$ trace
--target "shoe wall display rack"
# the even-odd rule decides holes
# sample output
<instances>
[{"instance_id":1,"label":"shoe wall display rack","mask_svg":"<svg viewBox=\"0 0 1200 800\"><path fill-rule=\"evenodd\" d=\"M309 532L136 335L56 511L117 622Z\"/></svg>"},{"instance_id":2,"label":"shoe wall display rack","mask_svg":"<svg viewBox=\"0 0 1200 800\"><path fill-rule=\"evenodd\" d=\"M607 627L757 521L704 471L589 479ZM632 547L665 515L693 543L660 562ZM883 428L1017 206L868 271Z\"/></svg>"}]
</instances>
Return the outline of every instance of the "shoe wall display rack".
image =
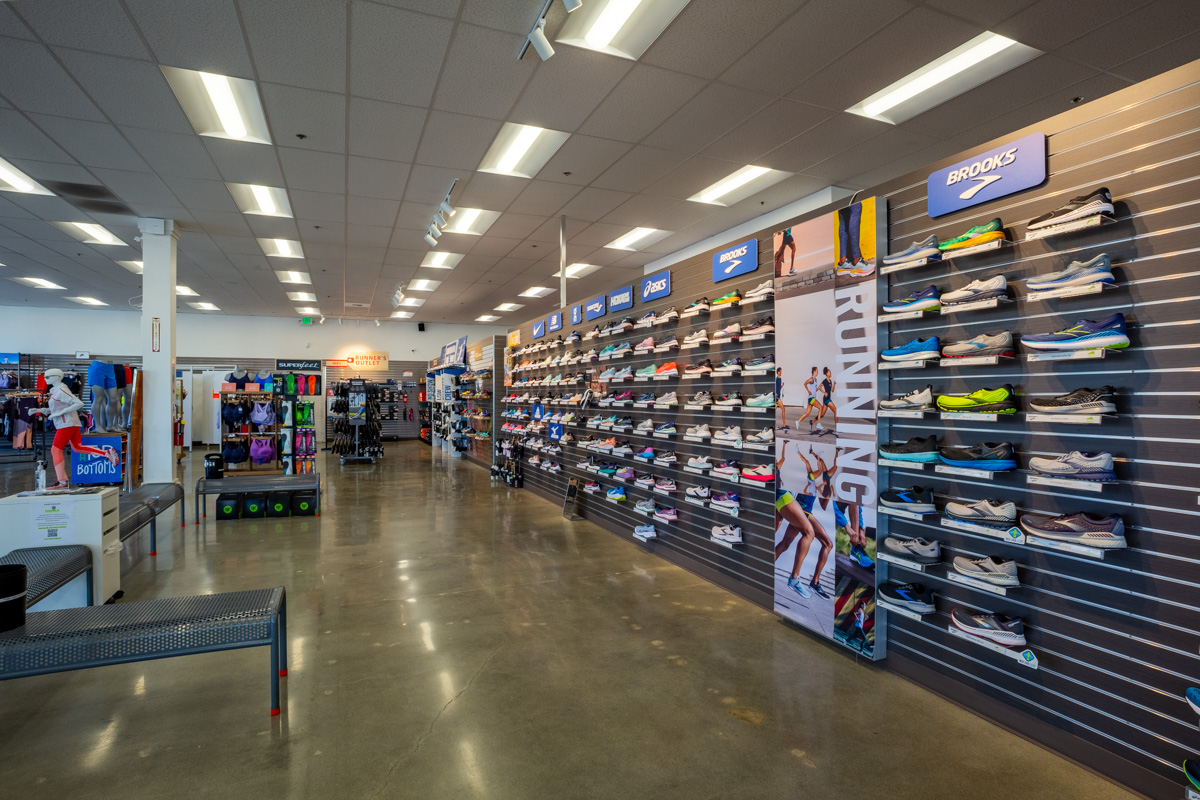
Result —
<instances>
[{"instance_id":1,"label":"shoe wall display rack","mask_svg":"<svg viewBox=\"0 0 1200 800\"><path fill-rule=\"evenodd\" d=\"M752 370L745 364L775 352L774 333L748 334L714 342L713 335L737 323L743 328L774 314L772 297L712 308L708 313L691 314L686 308L699 298L715 299L737 289L744 295L773 276L769 245L760 250L760 268L742 277L714 284L708 256L672 268L670 296L577 325L569 325L569 309L564 312L564 330L532 340L532 321L520 326L522 345L508 348L506 382L517 383L497 388L502 406L494 428L497 439L524 442L524 486L561 505L569 478L580 479L578 510L584 517L770 609L775 511L774 480L760 481L743 477L742 469L763 466L774 472L774 441L752 442L749 437L774 428L774 368ZM633 348L651 336L658 345L675 335L679 346L569 364L520 369L522 363L629 343ZM682 314L678 319L528 352L577 330L581 335L629 317L635 322L651 310L661 315L673 307ZM676 482L673 493L599 471L602 464ZM675 362L679 375L645 375L616 380L599 380L605 370L641 370ZM687 366L707 360L715 367L736 357L741 359L744 369L700 375L685 375ZM726 441L687 435L688 429L707 424L713 437L733 425L741 428L741 440ZM628 444L633 453L621 455L581 445L588 437ZM729 525L741 528L742 544L713 539L713 528ZM637 401L649 392L661 398L674 391L676 406ZM635 456L648 446L659 456L674 452L676 463ZM646 422L675 425L673 434L636 429ZM551 424L559 425L574 441L556 442L549 438ZM726 407L713 404L723 395L739 393L742 405ZM653 524L657 537L646 540L634 536L634 528ZM587 426L589 417L613 418L628 425ZM769 406L755 409L745 405L752 397L771 394ZM732 512L728 499L713 505L714 495L736 493L739 507ZM733 477L714 474L723 462L738 462ZM709 487L708 498L687 497L688 487ZM688 345L686 337L706 330L709 342ZM710 468L688 467L689 458L708 456ZM710 392L712 400L701 405L690 402L698 392ZM612 404L600 401L630 391L633 398ZM638 502L652 502L661 515L637 509ZM554 421L552 415L574 413L574 422ZM616 488L623 489L624 500L607 497ZM586 404L568 402L574 394L587 397ZM545 385L546 380L562 374L562 382ZM599 485L595 492L583 488L589 480ZM674 509L676 519L664 519L666 509ZM526 401L504 400L526 395ZM591 458L591 468L579 465Z\"/></svg>"},{"instance_id":2,"label":"shoe wall display rack","mask_svg":"<svg viewBox=\"0 0 1200 800\"><path fill-rule=\"evenodd\" d=\"M974 149L870 191L888 199L890 253L935 234L942 240L999 216L1012 245L883 272L877 285L881 304L936 285L941 295L1002 274L1007 280L1006 300L948 314L930 311L880 316L880 351L937 336L940 348L984 334L1013 333L1013 358L921 358L880 369L880 402L930 385L933 398L1011 386L1017 413L909 409L879 412L880 446L936 435L939 446L1012 443L1018 468L1000 472L880 457L881 491L930 487L938 514L880 513L879 553L888 553L886 540L921 539L940 542L940 562L927 565L881 556L880 582L920 583L935 592L935 613L887 613L888 667L1152 797L1182 797L1185 780L1178 764L1200 751L1197 715L1183 699L1200 674L1200 469L1200 324L1200 138L1192 131L1200 106L1200 68L1192 64ZM1041 186L934 220L925 214L925 175L1037 129L1048 135L1049 179ZM1036 350L1023 345L1021 338L1066 330L1061 339L1090 334L1096 322L1122 313L1130 345L1121 349ZM1036 296L1026 281L1102 255L1110 256L1115 284ZM954 628L949 616L954 612L969 615L999 614L1022 619L1027 647L1005 648ZM1029 222L1101 187L1111 190L1113 213L1048 230L1029 230ZM1127 548L1090 547L1105 538L1037 530L1046 518L1068 517L1058 527L1078 525L1077 512L1122 519ZM1031 406L1078 389L1114 389L1116 413L1040 413ZM966 578L951 566L955 557L974 560L990 556L1016 561L1020 586L1002 589ZM970 504L986 499L1014 502L1017 519L988 526L947 518L945 503ZM1043 475L1029 465L1072 453L1112 454L1115 481L1079 480L1070 466L1093 463L1085 454L1052 466L1064 474Z\"/></svg>"},{"instance_id":3,"label":"shoe wall display rack","mask_svg":"<svg viewBox=\"0 0 1200 800\"><path fill-rule=\"evenodd\" d=\"M503 352L504 337L495 336L468 344L467 349L469 361L468 371L459 377L462 396L466 405L464 415L467 425L466 435L468 448L463 453L468 459L482 466L490 468L493 462L494 422L501 410L495 388L500 383L496 375L496 354ZM478 352L478 359L472 356Z\"/></svg>"}]
</instances>

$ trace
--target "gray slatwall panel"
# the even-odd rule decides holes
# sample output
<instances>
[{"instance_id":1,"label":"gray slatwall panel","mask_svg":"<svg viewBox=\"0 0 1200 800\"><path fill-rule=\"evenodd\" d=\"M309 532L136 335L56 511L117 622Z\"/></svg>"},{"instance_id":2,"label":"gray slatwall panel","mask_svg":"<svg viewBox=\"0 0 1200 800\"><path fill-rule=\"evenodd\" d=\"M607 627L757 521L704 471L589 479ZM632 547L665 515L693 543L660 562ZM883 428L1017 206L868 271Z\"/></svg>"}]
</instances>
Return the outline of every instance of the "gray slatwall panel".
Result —
<instances>
[{"instance_id":1,"label":"gray slatwall panel","mask_svg":"<svg viewBox=\"0 0 1200 800\"><path fill-rule=\"evenodd\" d=\"M401 410L414 409L414 421L402 420L381 420L381 428L383 439L415 439L419 437L420 425L418 410L418 395L422 388L419 384L424 377L426 368L425 362L389 360L389 370L363 373L352 368L326 367L326 379L329 385L352 378L359 377L383 384L390 378L394 380L398 388L402 388L408 392L408 403L397 403ZM416 387L403 387L407 383L417 383ZM413 375L405 377L403 371L411 371Z\"/></svg>"}]
</instances>

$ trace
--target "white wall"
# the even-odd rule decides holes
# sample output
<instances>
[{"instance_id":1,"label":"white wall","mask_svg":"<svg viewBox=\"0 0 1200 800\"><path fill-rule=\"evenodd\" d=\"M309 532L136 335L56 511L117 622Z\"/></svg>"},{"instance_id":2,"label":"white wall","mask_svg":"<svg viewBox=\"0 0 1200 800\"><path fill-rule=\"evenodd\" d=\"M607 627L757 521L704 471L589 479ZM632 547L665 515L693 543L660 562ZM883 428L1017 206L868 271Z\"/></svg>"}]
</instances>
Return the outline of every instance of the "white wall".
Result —
<instances>
[{"instance_id":1,"label":"white wall","mask_svg":"<svg viewBox=\"0 0 1200 800\"><path fill-rule=\"evenodd\" d=\"M177 318L177 357L210 357L233 363L239 358L337 359L353 351L366 350L388 351L390 359L427 361L439 355L442 345L466 335L469 342L508 332L505 327L485 325L426 323L426 332L418 332L416 322L389 320L376 327L373 321L362 322L327 320L324 325L301 326L295 319L180 313ZM0 306L0 351L37 354L68 353L83 349L97 356L109 354L139 355L139 311L53 309Z\"/></svg>"}]
</instances>

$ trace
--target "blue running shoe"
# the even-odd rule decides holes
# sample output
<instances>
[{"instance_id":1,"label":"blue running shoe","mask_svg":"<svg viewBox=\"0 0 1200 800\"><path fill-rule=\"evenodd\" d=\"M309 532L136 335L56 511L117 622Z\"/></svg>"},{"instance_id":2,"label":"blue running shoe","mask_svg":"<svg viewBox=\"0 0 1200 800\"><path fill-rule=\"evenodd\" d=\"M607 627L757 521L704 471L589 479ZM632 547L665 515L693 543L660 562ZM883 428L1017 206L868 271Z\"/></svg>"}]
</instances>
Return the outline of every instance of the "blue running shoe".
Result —
<instances>
[{"instance_id":1,"label":"blue running shoe","mask_svg":"<svg viewBox=\"0 0 1200 800\"><path fill-rule=\"evenodd\" d=\"M624 487L614 487L606 492L608 499L616 501L624 501L627 499Z\"/></svg>"},{"instance_id":2,"label":"blue running shoe","mask_svg":"<svg viewBox=\"0 0 1200 800\"><path fill-rule=\"evenodd\" d=\"M672 421L658 425L654 430L655 433L666 434L673 434L677 432L676 427Z\"/></svg>"},{"instance_id":3,"label":"blue running shoe","mask_svg":"<svg viewBox=\"0 0 1200 800\"><path fill-rule=\"evenodd\" d=\"M1122 349L1128 347L1130 343L1123 314L1118 312L1099 322L1082 320L1063 330L1051 333L1022 336L1021 342L1028 347L1038 350L1077 350L1099 348Z\"/></svg>"},{"instance_id":4,"label":"blue running shoe","mask_svg":"<svg viewBox=\"0 0 1200 800\"><path fill-rule=\"evenodd\" d=\"M860 567L866 568L870 568L874 566L874 562L859 545L855 545L851 547L849 555L858 563Z\"/></svg>"},{"instance_id":5,"label":"blue running shoe","mask_svg":"<svg viewBox=\"0 0 1200 800\"><path fill-rule=\"evenodd\" d=\"M654 402L657 398L656 394L652 393L646 393L636 398L635 402L642 403L650 403Z\"/></svg>"},{"instance_id":6,"label":"blue running shoe","mask_svg":"<svg viewBox=\"0 0 1200 800\"><path fill-rule=\"evenodd\" d=\"M787 581L787 585L803 598L807 599L811 598L812 592L797 579L792 578Z\"/></svg>"},{"instance_id":7,"label":"blue running shoe","mask_svg":"<svg viewBox=\"0 0 1200 800\"><path fill-rule=\"evenodd\" d=\"M1200 688L1188 688L1185 692L1185 698L1195 714L1200 715Z\"/></svg>"},{"instance_id":8,"label":"blue running shoe","mask_svg":"<svg viewBox=\"0 0 1200 800\"><path fill-rule=\"evenodd\" d=\"M1111 260L1108 254L1102 253L1085 262L1071 262L1066 269L1059 271L1029 278L1025 283L1029 291L1043 291L1066 287L1099 283L1111 285L1116 282L1111 270Z\"/></svg>"},{"instance_id":9,"label":"blue running shoe","mask_svg":"<svg viewBox=\"0 0 1200 800\"><path fill-rule=\"evenodd\" d=\"M940 342L937 336L925 340L915 339L901 346L882 351L881 356L885 361L904 361L937 358L940 353Z\"/></svg>"},{"instance_id":10,"label":"blue running shoe","mask_svg":"<svg viewBox=\"0 0 1200 800\"><path fill-rule=\"evenodd\" d=\"M941 304L937 287L931 285L923 289L911 293L902 299L888 302L883 305L884 312L897 312L939 308Z\"/></svg>"},{"instance_id":11,"label":"blue running shoe","mask_svg":"<svg viewBox=\"0 0 1200 800\"><path fill-rule=\"evenodd\" d=\"M938 240L936 235L931 235L921 242L914 242L907 248L901 251L884 257L882 261L884 265L900 264L925 258L934 261L941 259L941 252L938 246Z\"/></svg>"},{"instance_id":12,"label":"blue running shoe","mask_svg":"<svg viewBox=\"0 0 1200 800\"><path fill-rule=\"evenodd\" d=\"M1200 791L1200 764L1195 760L1184 760L1183 767L1186 776L1191 784L1196 790Z\"/></svg>"}]
</instances>

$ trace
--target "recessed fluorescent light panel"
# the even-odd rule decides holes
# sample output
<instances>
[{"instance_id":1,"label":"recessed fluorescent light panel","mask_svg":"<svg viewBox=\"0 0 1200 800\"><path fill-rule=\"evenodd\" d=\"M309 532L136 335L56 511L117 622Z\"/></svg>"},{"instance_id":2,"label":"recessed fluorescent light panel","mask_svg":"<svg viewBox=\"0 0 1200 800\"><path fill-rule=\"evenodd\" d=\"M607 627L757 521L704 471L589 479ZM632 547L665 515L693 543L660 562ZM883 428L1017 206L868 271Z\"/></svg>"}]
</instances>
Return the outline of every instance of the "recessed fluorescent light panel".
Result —
<instances>
[{"instance_id":1,"label":"recessed fluorescent light panel","mask_svg":"<svg viewBox=\"0 0 1200 800\"><path fill-rule=\"evenodd\" d=\"M226 183L226 185L239 208L245 214L287 218L292 218L293 214L286 191L282 188L251 184Z\"/></svg>"},{"instance_id":2,"label":"recessed fluorescent light panel","mask_svg":"<svg viewBox=\"0 0 1200 800\"><path fill-rule=\"evenodd\" d=\"M507 302L499 305L494 308L495 311L508 312L518 310L524 307L524 304L508 303Z\"/></svg>"},{"instance_id":3,"label":"recessed fluorescent light panel","mask_svg":"<svg viewBox=\"0 0 1200 800\"><path fill-rule=\"evenodd\" d=\"M456 233L470 235L481 235L487 231L499 216L501 212L491 211L475 208L460 208L456 209L456 214L450 219L450 223L442 232L449 233Z\"/></svg>"},{"instance_id":4,"label":"recessed fluorescent light panel","mask_svg":"<svg viewBox=\"0 0 1200 800\"><path fill-rule=\"evenodd\" d=\"M433 291L440 286L442 282L437 280L421 279L416 279L408 282L405 286L406 290L413 291Z\"/></svg>"},{"instance_id":5,"label":"recessed fluorescent light panel","mask_svg":"<svg viewBox=\"0 0 1200 800\"><path fill-rule=\"evenodd\" d=\"M257 240L264 253L268 256L304 259L304 254L300 241L276 238L258 238Z\"/></svg>"},{"instance_id":6,"label":"recessed fluorescent light panel","mask_svg":"<svg viewBox=\"0 0 1200 800\"><path fill-rule=\"evenodd\" d=\"M89 244L127 246L123 241L99 224L83 222L55 222L54 225L69 235L84 243Z\"/></svg>"},{"instance_id":7,"label":"recessed fluorescent light panel","mask_svg":"<svg viewBox=\"0 0 1200 800\"><path fill-rule=\"evenodd\" d=\"M639 250L670 235L671 232L644 227L637 227L606 245L606 248L630 251Z\"/></svg>"},{"instance_id":8,"label":"recessed fluorescent light panel","mask_svg":"<svg viewBox=\"0 0 1200 800\"><path fill-rule=\"evenodd\" d=\"M13 280L35 288L61 290L66 288L45 279L33 277L24 277L20 278L13 278Z\"/></svg>"},{"instance_id":9,"label":"recessed fluorescent light panel","mask_svg":"<svg viewBox=\"0 0 1200 800\"><path fill-rule=\"evenodd\" d=\"M394 311L390 316L395 319L408 319L413 317L413 312L403 311Z\"/></svg>"},{"instance_id":10,"label":"recessed fluorescent light panel","mask_svg":"<svg viewBox=\"0 0 1200 800\"><path fill-rule=\"evenodd\" d=\"M721 206L733 205L794 174L758 166L745 166L689 198L688 201Z\"/></svg>"},{"instance_id":11,"label":"recessed fluorescent light panel","mask_svg":"<svg viewBox=\"0 0 1200 800\"><path fill-rule=\"evenodd\" d=\"M436 269L452 269L465 257L461 254L457 254L440 251L426 253L420 267Z\"/></svg>"},{"instance_id":12,"label":"recessed fluorescent light panel","mask_svg":"<svg viewBox=\"0 0 1200 800\"><path fill-rule=\"evenodd\" d=\"M316 295L308 292L287 292L286 294L289 300L295 302L316 302Z\"/></svg>"},{"instance_id":13,"label":"recessed fluorescent light panel","mask_svg":"<svg viewBox=\"0 0 1200 800\"><path fill-rule=\"evenodd\" d=\"M533 298L540 298L552 293L553 289L546 287L538 287L534 286L520 293L519 296Z\"/></svg>"},{"instance_id":14,"label":"recessed fluorescent light panel","mask_svg":"<svg viewBox=\"0 0 1200 800\"><path fill-rule=\"evenodd\" d=\"M600 269L601 265L594 265L583 263L577 263L566 266L566 277L569 279L576 279L584 277ZM553 277L561 277L561 270L554 272Z\"/></svg>"},{"instance_id":15,"label":"recessed fluorescent light panel","mask_svg":"<svg viewBox=\"0 0 1200 800\"><path fill-rule=\"evenodd\" d=\"M569 137L569 133L509 122L504 124L478 167L478 171L524 178L531 178L538 173Z\"/></svg>"},{"instance_id":16,"label":"recessed fluorescent light panel","mask_svg":"<svg viewBox=\"0 0 1200 800\"><path fill-rule=\"evenodd\" d=\"M582 7L569 15L558 36L557 42L593 50L636 61L687 4L689 0L587 0Z\"/></svg>"},{"instance_id":17,"label":"recessed fluorescent light panel","mask_svg":"<svg viewBox=\"0 0 1200 800\"><path fill-rule=\"evenodd\" d=\"M137 261L123 260L115 262L129 271L139 275L143 274L144 266L144 261Z\"/></svg>"},{"instance_id":18,"label":"recessed fluorescent light panel","mask_svg":"<svg viewBox=\"0 0 1200 800\"><path fill-rule=\"evenodd\" d=\"M81 296L77 297L69 297L68 299L80 304L92 306L107 306L108 304L91 297Z\"/></svg>"},{"instance_id":19,"label":"recessed fluorescent light panel","mask_svg":"<svg viewBox=\"0 0 1200 800\"><path fill-rule=\"evenodd\" d=\"M199 294L189 287L184 285L176 285L176 291L177 296L196 296Z\"/></svg>"},{"instance_id":20,"label":"recessed fluorescent light panel","mask_svg":"<svg viewBox=\"0 0 1200 800\"><path fill-rule=\"evenodd\" d=\"M299 307L295 309L300 315L313 316L322 315L318 307Z\"/></svg>"},{"instance_id":21,"label":"recessed fluorescent light panel","mask_svg":"<svg viewBox=\"0 0 1200 800\"><path fill-rule=\"evenodd\" d=\"M194 129L199 135L267 144L271 144L271 139L255 83L249 80L216 74L163 66L162 70Z\"/></svg>"},{"instance_id":22,"label":"recessed fluorescent light panel","mask_svg":"<svg viewBox=\"0 0 1200 800\"><path fill-rule=\"evenodd\" d=\"M851 113L893 124L901 123L974 88L1042 54L1039 50L991 32L985 32L846 110Z\"/></svg>"},{"instance_id":23,"label":"recessed fluorescent light panel","mask_svg":"<svg viewBox=\"0 0 1200 800\"><path fill-rule=\"evenodd\" d=\"M275 273L279 281L286 284L299 284L312 285L310 273L294 271L276 271Z\"/></svg>"},{"instance_id":24,"label":"recessed fluorescent light panel","mask_svg":"<svg viewBox=\"0 0 1200 800\"><path fill-rule=\"evenodd\" d=\"M14 192L28 194L53 195L53 193L42 186L4 159L0 159L0 191Z\"/></svg>"},{"instance_id":25,"label":"recessed fluorescent light panel","mask_svg":"<svg viewBox=\"0 0 1200 800\"><path fill-rule=\"evenodd\" d=\"M499 315L482 315L477 317L475 321L480 322L491 322L495 321L499 319Z\"/></svg>"},{"instance_id":26,"label":"recessed fluorescent light panel","mask_svg":"<svg viewBox=\"0 0 1200 800\"><path fill-rule=\"evenodd\" d=\"M207 311L219 311L220 309L214 304L210 302L189 302L188 305L198 310Z\"/></svg>"},{"instance_id":27,"label":"recessed fluorescent light panel","mask_svg":"<svg viewBox=\"0 0 1200 800\"><path fill-rule=\"evenodd\" d=\"M399 302L399 306L410 307L419 307L423 305L426 299L422 298L406 297Z\"/></svg>"}]
</instances>

